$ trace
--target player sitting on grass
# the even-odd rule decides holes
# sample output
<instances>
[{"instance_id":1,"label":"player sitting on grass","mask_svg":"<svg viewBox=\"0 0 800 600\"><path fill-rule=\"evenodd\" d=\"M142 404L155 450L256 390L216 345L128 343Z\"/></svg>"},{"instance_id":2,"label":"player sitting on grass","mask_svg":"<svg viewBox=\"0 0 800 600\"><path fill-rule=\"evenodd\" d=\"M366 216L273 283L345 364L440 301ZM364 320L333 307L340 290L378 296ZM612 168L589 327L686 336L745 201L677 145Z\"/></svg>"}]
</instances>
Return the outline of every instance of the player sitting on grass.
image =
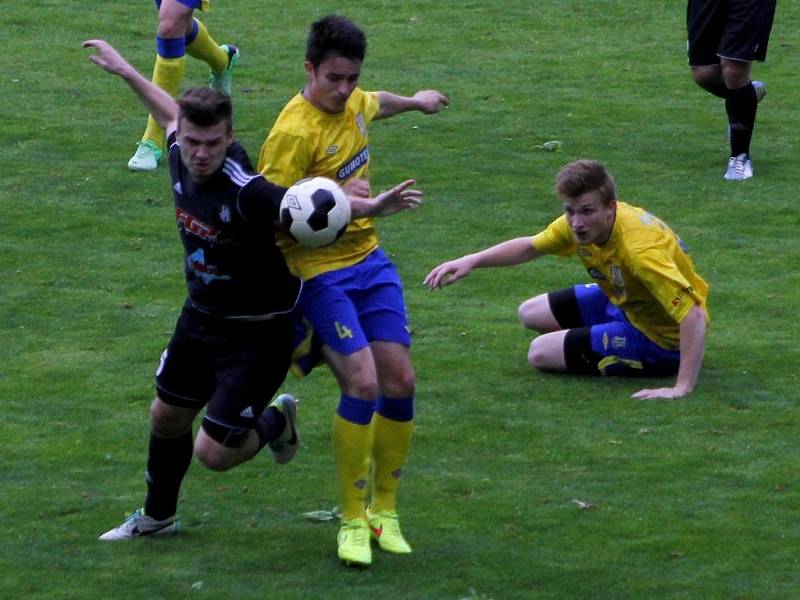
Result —
<instances>
[{"instance_id":1,"label":"player sitting on grass","mask_svg":"<svg viewBox=\"0 0 800 600\"><path fill-rule=\"evenodd\" d=\"M295 398L285 393L266 406L284 380L292 355L293 312L302 284L291 275L274 238L278 209L285 190L254 173L244 148L233 140L232 109L230 98L210 88L189 89L178 101L140 75L106 41L90 40L82 45L98 50L89 59L111 74L119 75L134 91L151 114L168 131L169 163L178 229L185 251L185 277L189 294L156 374L157 396L150 408L150 435L146 478L148 490L144 506L119 526L101 535L100 540L120 540L146 535L161 535L177 532L176 508L180 485L194 454L211 470L225 471L251 458L268 444L279 465L291 461L299 447ZM419 191L406 189L412 182L408 181L373 199L350 199L354 217L396 212L420 204ZM192 423L203 406L208 408L193 443Z\"/></svg>"},{"instance_id":2,"label":"player sitting on grass","mask_svg":"<svg viewBox=\"0 0 800 600\"><path fill-rule=\"evenodd\" d=\"M662 376L678 374L673 387L639 390L633 398L679 398L693 391L701 367L708 316L706 308L708 285L696 272L682 242L666 224L644 210L617 200L614 182L600 162L583 160L567 165L557 176L556 192L562 198L564 213L537 236L517 238L436 266L424 280L432 290L464 278L473 268L515 265L536 259L543 255L578 256L594 282L528 298L519 308L519 318L525 326L543 333L531 342L527 358L532 367L548 371L628 376Z\"/></svg>"}]
</instances>

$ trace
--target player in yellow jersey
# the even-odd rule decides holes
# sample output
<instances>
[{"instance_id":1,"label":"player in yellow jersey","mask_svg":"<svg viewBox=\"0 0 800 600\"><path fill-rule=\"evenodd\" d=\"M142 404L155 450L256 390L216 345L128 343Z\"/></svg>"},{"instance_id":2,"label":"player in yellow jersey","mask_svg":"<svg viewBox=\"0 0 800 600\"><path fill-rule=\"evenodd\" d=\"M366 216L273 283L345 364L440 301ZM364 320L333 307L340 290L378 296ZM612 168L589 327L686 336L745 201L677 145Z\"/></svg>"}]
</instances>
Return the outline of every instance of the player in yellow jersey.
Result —
<instances>
[{"instance_id":1,"label":"player in yellow jersey","mask_svg":"<svg viewBox=\"0 0 800 600\"><path fill-rule=\"evenodd\" d=\"M522 303L518 313L523 325L543 333L531 342L527 358L532 367L549 371L628 376L655 376L678 375L673 387L639 390L633 398L678 398L689 394L695 387L702 361L708 316L706 305L708 285L697 273L681 241L668 226L648 212L617 200L614 181L600 162L583 160L568 164L557 176L556 191L563 203L564 213L537 236L517 238L436 266L424 281L432 290L464 278L473 268L515 265L547 255L578 256L595 283L538 295Z\"/></svg>"},{"instance_id":2,"label":"player in yellow jersey","mask_svg":"<svg viewBox=\"0 0 800 600\"><path fill-rule=\"evenodd\" d=\"M209 10L211 0L155 0L159 12L156 45L157 54L151 81L172 96L176 97L186 66L186 54L206 62L210 68L209 85L214 89L228 96L232 94L232 73L239 60L239 50L233 45L217 45L201 22L193 17L193 10ZM150 171L156 169L164 154L165 132L152 116L148 116L147 126L135 153L128 163L129 169L136 171Z\"/></svg>"},{"instance_id":3,"label":"player in yellow jersey","mask_svg":"<svg viewBox=\"0 0 800 600\"><path fill-rule=\"evenodd\" d=\"M400 530L396 507L396 491L409 450L413 427L415 380L410 358L410 341L402 285L393 264L379 246L372 218L355 220L340 239L331 246L317 249L303 248L286 239L281 241L290 269L305 281L298 306L320 344L322 355L336 377L342 392L333 421L332 438L342 500L342 522L338 537L338 556L346 564L367 565L372 561L371 538L376 539L380 549L394 553L412 552ZM355 24L342 16L330 15L313 23L308 37L305 64L307 84L283 109L261 149L258 169L273 182L287 186L306 176L325 176L347 186L351 194L360 187L367 194L370 157L367 128L372 121L413 110L434 114L447 104L447 98L435 90L421 90L409 98L386 92L365 92L357 87L366 50L366 36ZM371 463L371 499L366 506Z\"/></svg>"}]
</instances>

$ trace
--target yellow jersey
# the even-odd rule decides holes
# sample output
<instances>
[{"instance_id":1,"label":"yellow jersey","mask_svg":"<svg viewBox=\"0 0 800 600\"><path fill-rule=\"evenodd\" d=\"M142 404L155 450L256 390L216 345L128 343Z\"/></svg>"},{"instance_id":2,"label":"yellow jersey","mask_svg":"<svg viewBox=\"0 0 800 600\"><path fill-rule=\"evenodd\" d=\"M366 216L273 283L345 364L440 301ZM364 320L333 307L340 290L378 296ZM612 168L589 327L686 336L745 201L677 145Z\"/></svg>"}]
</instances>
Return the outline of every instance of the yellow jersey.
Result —
<instances>
[{"instance_id":1,"label":"yellow jersey","mask_svg":"<svg viewBox=\"0 0 800 600\"><path fill-rule=\"evenodd\" d=\"M271 182L286 187L306 177L323 176L342 184L351 177L369 178L369 161L368 126L379 110L378 94L356 88L350 96L343 112L335 114L323 112L314 106L299 93L288 102L278 117L260 151L257 169ZM372 217L353 220L342 237L331 245L313 249L300 246L285 234L279 233L278 240L290 269L297 276L306 279L359 262L377 247L378 241Z\"/></svg>"},{"instance_id":2,"label":"yellow jersey","mask_svg":"<svg viewBox=\"0 0 800 600\"><path fill-rule=\"evenodd\" d=\"M679 325L694 305L702 307L708 319L706 304L709 285L695 272L692 261L678 236L663 222L643 209L618 201L611 235L605 244L578 245L564 215L553 221L544 231L532 237L532 245L539 253L566 256L577 254L589 274L614 304L623 310L631 323L659 346L671 350L679 350Z\"/></svg>"}]
</instances>

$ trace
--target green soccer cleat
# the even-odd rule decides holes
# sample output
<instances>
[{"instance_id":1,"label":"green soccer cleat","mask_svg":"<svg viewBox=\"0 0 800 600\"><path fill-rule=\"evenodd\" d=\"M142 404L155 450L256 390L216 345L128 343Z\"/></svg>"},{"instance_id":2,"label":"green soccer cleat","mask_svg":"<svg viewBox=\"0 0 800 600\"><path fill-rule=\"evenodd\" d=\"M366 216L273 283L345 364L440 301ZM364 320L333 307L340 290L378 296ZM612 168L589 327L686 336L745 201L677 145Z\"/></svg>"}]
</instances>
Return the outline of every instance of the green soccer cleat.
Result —
<instances>
[{"instance_id":1,"label":"green soccer cleat","mask_svg":"<svg viewBox=\"0 0 800 600\"><path fill-rule=\"evenodd\" d=\"M209 72L208 81L211 88L227 96L232 96L232 81L233 71L238 64L240 57L240 53L237 47L229 44L224 44L219 46L228 53L229 59L228 65L226 69L220 73Z\"/></svg>"},{"instance_id":2,"label":"green soccer cleat","mask_svg":"<svg viewBox=\"0 0 800 600\"><path fill-rule=\"evenodd\" d=\"M146 536L159 536L172 535L178 532L180 523L174 516L163 520L156 520L144 514L144 509L140 508L128 516L124 522L119 526L110 530L97 538L104 541L114 541L130 539Z\"/></svg>"},{"instance_id":3,"label":"green soccer cleat","mask_svg":"<svg viewBox=\"0 0 800 600\"><path fill-rule=\"evenodd\" d=\"M147 140L143 140L138 143L138 147L136 152L128 162L128 169L135 171L152 171L156 169L163 156L163 152L153 141Z\"/></svg>"},{"instance_id":4,"label":"green soccer cleat","mask_svg":"<svg viewBox=\"0 0 800 600\"><path fill-rule=\"evenodd\" d=\"M285 393L280 395L271 402L269 406L273 407L283 415L286 421L285 429L279 437L268 444L273 456L273 460L279 464L285 464L291 461L296 454L299 447L299 430L297 426L298 419L297 414L297 407L298 401L290 394Z\"/></svg>"},{"instance_id":5,"label":"green soccer cleat","mask_svg":"<svg viewBox=\"0 0 800 600\"><path fill-rule=\"evenodd\" d=\"M399 526L399 519L397 513L393 511L383 511L373 514L367 508L367 514L369 526L372 536L377 541L380 548L385 551L397 554L407 554L413 551L403 536Z\"/></svg>"},{"instance_id":6,"label":"green soccer cleat","mask_svg":"<svg viewBox=\"0 0 800 600\"><path fill-rule=\"evenodd\" d=\"M338 555L341 561L350 566L367 566L371 564L372 560L372 554L370 545L371 541L371 536L368 524L364 519L358 518L346 521L343 520L337 537L338 549Z\"/></svg>"}]
</instances>

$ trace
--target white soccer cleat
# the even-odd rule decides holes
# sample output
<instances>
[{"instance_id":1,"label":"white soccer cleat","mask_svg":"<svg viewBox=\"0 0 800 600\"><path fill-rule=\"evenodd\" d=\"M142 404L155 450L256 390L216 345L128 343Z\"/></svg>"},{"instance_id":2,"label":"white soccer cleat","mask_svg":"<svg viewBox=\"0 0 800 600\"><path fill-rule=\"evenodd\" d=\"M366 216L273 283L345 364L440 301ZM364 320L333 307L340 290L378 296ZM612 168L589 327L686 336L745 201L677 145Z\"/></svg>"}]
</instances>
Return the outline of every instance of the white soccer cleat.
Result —
<instances>
[{"instance_id":1,"label":"white soccer cleat","mask_svg":"<svg viewBox=\"0 0 800 600\"><path fill-rule=\"evenodd\" d=\"M752 162L747 154L744 153L737 156L730 157L727 169L724 175L725 180L745 180L753 177L753 169Z\"/></svg>"},{"instance_id":2,"label":"white soccer cleat","mask_svg":"<svg viewBox=\"0 0 800 600\"><path fill-rule=\"evenodd\" d=\"M135 171L152 171L156 169L163 155L163 153L154 142L147 140L138 143L138 147L136 152L131 158L128 163L128 169Z\"/></svg>"},{"instance_id":3,"label":"white soccer cleat","mask_svg":"<svg viewBox=\"0 0 800 600\"><path fill-rule=\"evenodd\" d=\"M144 509L141 508L136 511L127 517L125 521L119 526L99 536L98 540L109 541L114 541L130 539L145 536L158 536L171 535L178 532L180 522L174 516L164 520L156 520L144 514Z\"/></svg>"},{"instance_id":4,"label":"white soccer cleat","mask_svg":"<svg viewBox=\"0 0 800 600\"><path fill-rule=\"evenodd\" d=\"M280 395L271 402L269 406L273 407L279 411L284 417L286 421L286 427L280 436L268 444L273 456L273 460L279 464L285 464L291 461L296 454L299 447L299 430L297 426L297 401L291 394L285 393Z\"/></svg>"},{"instance_id":5,"label":"white soccer cleat","mask_svg":"<svg viewBox=\"0 0 800 600\"><path fill-rule=\"evenodd\" d=\"M761 81L753 80L751 84L755 90L757 98L757 102L760 103L765 96L767 92L765 83Z\"/></svg>"}]
</instances>

